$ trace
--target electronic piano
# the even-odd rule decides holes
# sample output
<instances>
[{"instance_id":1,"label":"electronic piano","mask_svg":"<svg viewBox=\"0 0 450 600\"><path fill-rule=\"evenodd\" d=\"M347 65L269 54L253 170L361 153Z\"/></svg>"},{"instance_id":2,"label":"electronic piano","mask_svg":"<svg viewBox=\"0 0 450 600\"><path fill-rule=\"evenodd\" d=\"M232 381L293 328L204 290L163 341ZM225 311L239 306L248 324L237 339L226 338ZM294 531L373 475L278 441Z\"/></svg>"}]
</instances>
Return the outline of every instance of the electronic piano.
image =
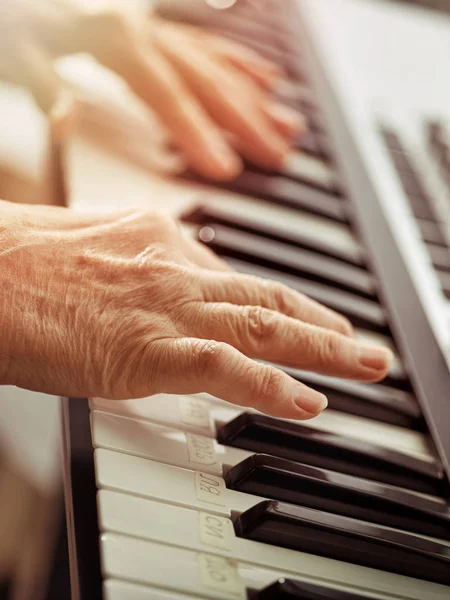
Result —
<instances>
[{"instance_id":1,"label":"electronic piano","mask_svg":"<svg viewBox=\"0 0 450 600\"><path fill-rule=\"evenodd\" d=\"M450 596L450 157L449 18L419 7L406 11L395 3L349 0L297 0L249 2L242 0L221 11L202 3L162 3L163 14L201 24L246 43L281 64L289 81L275 90L276 96L305 114L309 128L280 172L268 173L249 165L234 183L214 186L189 173L182 176L162 203L182 220L186 231L217 252L238 271L280 281L345 314L352 321L360 338L390 346L396 357L386 380L370 385L287 369L288 373L327 394L330 406L317 418L305 422L277 419L235 406L205 394L182 396L162 394L138 400L64 398L66 497L73 599L136 600L240 599L259 600L443 600ZM69 149L68 169L80 175L94 163L79 141ZM76 210L91 201L81 182L70 200ZM113 158L102 171L122 189ZM140 196L152 195L139 174ZM129 167L122 172L134 193Z\"/></svg>"}]
</instances>

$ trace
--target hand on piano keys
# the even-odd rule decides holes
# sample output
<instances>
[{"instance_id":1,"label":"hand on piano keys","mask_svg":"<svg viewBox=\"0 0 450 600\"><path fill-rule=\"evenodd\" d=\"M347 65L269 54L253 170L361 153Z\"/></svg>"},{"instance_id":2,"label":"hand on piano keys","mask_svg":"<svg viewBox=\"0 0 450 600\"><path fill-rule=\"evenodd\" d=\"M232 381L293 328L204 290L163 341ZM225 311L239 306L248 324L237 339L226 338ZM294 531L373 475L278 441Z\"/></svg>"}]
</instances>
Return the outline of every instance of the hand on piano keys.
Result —
<instances>
[{"instance_id":1,"label":"hand on piano keys","mask_svg":"<svg viewBox=\"0 0 450 600\"><path fill-rule=\"evenodd\" d=\"M369 381L379 380L387 374L392 355L388 349L359 342L352 334L352 327L345 318L286 286L244 274L235 273L207 248L184 236L170 217L157 213L130 212L104 215L79 215L60 208L33 208L3 203L6 226L13 224L20 243L5 244L6 251L1 260L6 279L2 300L7 304L9 317L4 330L6 345L2 352L10 357L1 381L54 394L122 399L144 397L158 392L189 393L204 391L240 405L254 407L273 415L302 419L311 418L323 410L327 403L325 396L271 365L259 361L264 360L332 375ZM10 261L8 250L16 257ZM30 303L30 298L41 300Z\"/></svg>"},{"instance_id":2,"label":"hand on piano keys","mask_svg":"<svg viewBox=\"0 0 450 600\"><path fill-rule=\"evenodd\" d=\"M241 156L256 165L270 169L279 168L288 153L294 137L305 128L305 121L297 112L275 100L269 93L272 84L283 76L282 69L243 45L199 28L169 21L133 5L110 8L83 8L81 3L44 1L37 4L31 0L23 0L19 3L8 1L3 15L0 39L0 52L8 58L0 66L0 78L30 89L40 110L49 115L57 130L59 122L64 136L83 108L83 92L63 79L54 68L53 61L58 57L82 53L91 55L96 61L122 78L145 108L144 115L151 109L156 112L175 146L182 151L190 168L206 177L221 180L233 179L242 169Z\"/></svg>"}]
</instances>

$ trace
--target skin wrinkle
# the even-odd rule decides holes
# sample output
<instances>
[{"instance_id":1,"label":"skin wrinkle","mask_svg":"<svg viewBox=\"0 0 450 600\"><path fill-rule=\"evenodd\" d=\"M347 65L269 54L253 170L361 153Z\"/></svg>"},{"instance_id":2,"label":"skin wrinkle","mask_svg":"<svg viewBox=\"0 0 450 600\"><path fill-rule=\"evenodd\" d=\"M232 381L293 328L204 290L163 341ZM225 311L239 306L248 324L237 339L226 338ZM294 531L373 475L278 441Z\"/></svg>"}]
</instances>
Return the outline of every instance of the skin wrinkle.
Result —
<instances>
[{"instance_id":1,"label":"skin wrinkle","mask_svg":"<svg viewBox=\"0 0 450 600\"><path fill-rule=\"evenodd\" d=\"M12 248L3 240L0 262L2 333L0 340L0 356L8 356L0 365L0 383L14 382L19 387L72 397L101 397L113 399L140 398L160 392L183 393L207 392L243 406L257 406L269 413L291 418L309 418L324 408L325 403L322 395L302 385L279 370L252 360L248 354L265 361L276 355L277 362L299 367L309 362L310 368L368 380L380 379L388 369L388 356L385 369L375 372L359 364L356 341L333 330L339 320L334 313L317 307L316 315L321 327L301 321L308 299L289 290L290 301L274 299L271 287L256 278L216 271L223 263L199 244L182 236L181 230L170 219L155 212L112 216L95 217L93 228L80 227L87 217L67 211L66 227L58 237L55 232L63 217L60 211L41 211L29 206L26 218L23 210L12 205L6 209L20 221ZM223 296L220 302L210 302L214 277L221 280L215 293ZM274 300L294 313L292 318L273 309ZM243 305L239 302L251 287L252 304ZM331 364L319 364L330 354L330 348L336 353Z\"/></svg>"}]
</instances>

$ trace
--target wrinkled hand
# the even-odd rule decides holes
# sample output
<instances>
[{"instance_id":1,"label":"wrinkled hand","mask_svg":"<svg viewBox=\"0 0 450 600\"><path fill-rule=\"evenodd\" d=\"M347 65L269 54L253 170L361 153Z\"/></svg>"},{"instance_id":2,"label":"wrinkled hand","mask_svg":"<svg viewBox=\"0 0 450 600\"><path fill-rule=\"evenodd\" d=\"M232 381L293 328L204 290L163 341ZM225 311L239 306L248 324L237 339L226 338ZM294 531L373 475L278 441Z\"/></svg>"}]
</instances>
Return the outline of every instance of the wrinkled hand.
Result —
<instances>
[{"instance_id":1,"label":"wrinkled hand","mask_svg":"<svg viewBox=\"0 0 450 600\"><path fill-rule=\"evenodd\" d=\"M49 114L59 105L64 85L53 68L53 60L58 56L82 52L91 54L96 60L122 77L138 97L154 109L193 168L205 176L216 179L228 179L236 176L242 167L238 152L254 163L270 168L278 168L288 152L294 134L303 128L304 122L300 116L270 99L266 89L280 74L276 67L245 47L194 27L169 22L159 17L123 10L82 11L67 0L5 0L0 28L0 76L30 89L42 110Z\"/></svg>"},{"instance_id":2,"label":"wrinkled hand","mask_svg":"<svg viewBox=\"0 0 450 600\"><path fill-rule=\"evenodd\" d=\"M17 206L1 201L2 223L0 227L0 309L1 327L0 350L0 382L59 395L94 396L116 399L144 397L160 392L175 393L207 392L240 405L254 407L266 413L289 418L310 419L326 406L326 398L277 369L251 359L256 358L328 374L370 381L381 379L387 372L391 356L388 350L362 347L351 335L351 326L343 317L284 286L229 271L225 263L195 241L183 237L175 221L159 213L133 212L105 215L78 215L61 208Z\"/></svg>"}]
</instances>

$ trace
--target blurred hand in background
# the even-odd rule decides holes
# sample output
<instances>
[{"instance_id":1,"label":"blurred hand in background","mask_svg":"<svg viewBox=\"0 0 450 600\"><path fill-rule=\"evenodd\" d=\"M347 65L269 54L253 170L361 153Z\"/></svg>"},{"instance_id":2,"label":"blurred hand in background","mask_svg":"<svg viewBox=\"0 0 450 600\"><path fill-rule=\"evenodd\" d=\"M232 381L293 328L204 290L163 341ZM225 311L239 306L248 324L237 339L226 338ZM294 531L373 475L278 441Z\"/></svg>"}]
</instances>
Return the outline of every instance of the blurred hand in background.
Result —
<instances>
[{"instance_id":1,"label":"blurred hand in background","mask_svg":"<svg viewBox=\"0 0 450 600\"><path fill-rule=\"evenodd\" d=\"M0 77L29 89L39 107L54 120L70 115L75 106L67 86L54 69L55 58L76 53L88 53L100 63L123 78L136 95L155 111L171 135L175 146L183 152L190 167L205 176L214 179L232 179L241 171L241 157L266 168L278 168L289 151L294 136L304 128L302 116L273 101L269 92L271 86L282 74L277 67L245 47L192 26L170 22L150 12L128 7L99 10L97 2L88 9L68 0L3 0L0 24Z\"/></svg>"}]
</instances>

